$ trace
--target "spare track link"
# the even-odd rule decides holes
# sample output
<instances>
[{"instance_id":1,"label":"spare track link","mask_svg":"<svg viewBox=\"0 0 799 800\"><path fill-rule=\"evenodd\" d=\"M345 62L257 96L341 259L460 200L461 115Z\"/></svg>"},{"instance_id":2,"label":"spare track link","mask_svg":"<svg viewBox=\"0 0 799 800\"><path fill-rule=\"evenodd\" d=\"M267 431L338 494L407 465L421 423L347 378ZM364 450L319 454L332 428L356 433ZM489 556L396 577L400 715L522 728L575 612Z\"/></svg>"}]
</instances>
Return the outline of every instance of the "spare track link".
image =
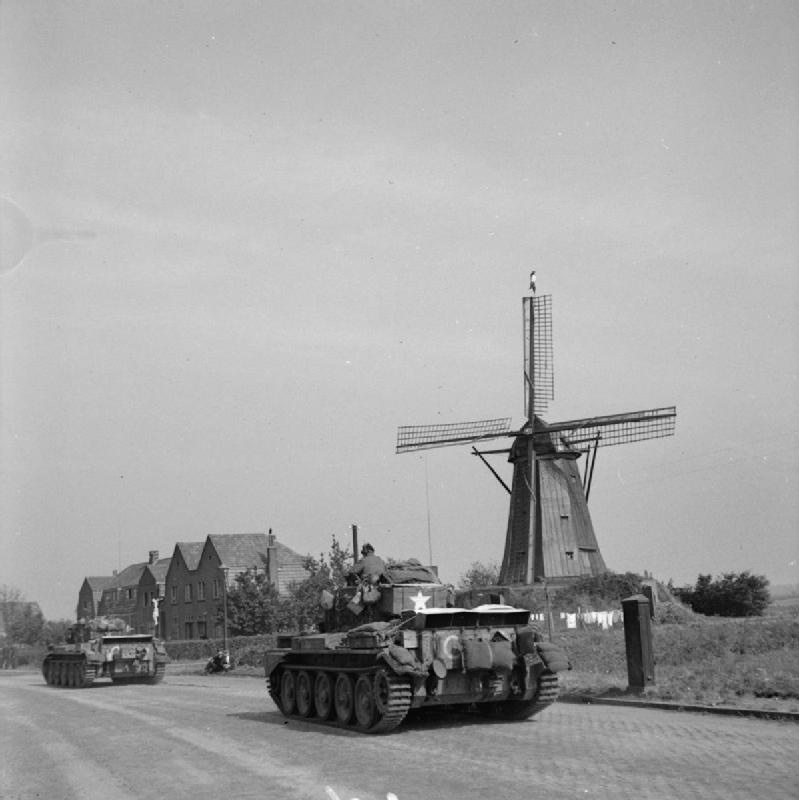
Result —
<instances>
[{"instance_id":1,"label":"spare track link","mask_svg":"<svg viewBox=\"0 0 799 800\"><path fill-rule=\"evenodd\" d=\"M267 680L268 692L272 700L284 716L371 734L383 734L391 731L401 724L410 709L412 693L409 679L395 675L379 667L352 673L329 669L290 667L284 665L275 670ZM327 691L318 696L316 688L312 689L312 697L310 702L305 693L305 686L319 687L319 675L327 676ZM344 691L337 700L337 683L340 679L350 691ZM289 687L285 686L284 677L289 672L294 680L288 679ZM302 672L307 676L298 681Z\"/></svg>"}]
</instances>

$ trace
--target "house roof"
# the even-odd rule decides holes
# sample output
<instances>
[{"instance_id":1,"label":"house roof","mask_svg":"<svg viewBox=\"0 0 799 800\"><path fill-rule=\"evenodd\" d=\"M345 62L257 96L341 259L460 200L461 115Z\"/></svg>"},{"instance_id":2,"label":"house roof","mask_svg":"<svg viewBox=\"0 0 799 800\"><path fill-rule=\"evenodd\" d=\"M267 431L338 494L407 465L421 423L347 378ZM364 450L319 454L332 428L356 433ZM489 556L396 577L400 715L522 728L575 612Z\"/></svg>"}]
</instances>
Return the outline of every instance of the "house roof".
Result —
<instances>
[{"instance_id":1,"label":"house roof","mask_svg":"<svg viewBox=\"0 0 799 800\"><path fill-rule=\"evenodd\" d=\"M113 587L116 583L117 579L116 576L88 576L84 578L92 592L101 592L106 588Z\"/></svg>"},{"instance_id":2,"label":"house roof","mask_svg":"<svg viewBox=\"0 0 799 800\"><path fill-rule=\"evenodd\" d=\"M153 564L148 563L145 568L151 572L156 582L161 583L165 582L167 572L172 561L171 557L160 559Z\"/></svg>"},{"instance_id":3,"label":"house roof","mask_svg":"<svg viewBox=\"0 0 799 800\"><path fill-rule=\"evenodd\" d=\"M214 548L222 563L233 573L239 572L251 567L266 567L268 560L269 537L263 533L243 533L245 534L209 535L208 539ZM290 584L304 580L309 574L304 565L307 556L303 556L275 539L278 564L278 579L280 590L284 593Z\"/></svg>"},{"instance_id":4,"label":"house roof","mask_svg":"<svg viewBox=\"0 0 799 800\"><path fill-rule=\"evenodd\" d=\"M211 535L207 536L223 564L233 571L255 566L262 567L267 563L268 553L268 536L263 533L241 533L243 534Z\"/></svg>"},{"instance_id":5,"label":"house roof","mask_svg":"<svg viewBox=\"0 0 799 800\"><path fill-rule=\"evenodd\" d=\"M195 570L199 564L205 542L180 542L176 543L175 547L180 553L186 565L189 570Z\"/></svg>"},{"instance_id":6,"label":"house roof","mask_svg":"<svg viewBox=\"0 0 799 800\"><path fill-rule=\"evenodd\" d=\"M110 584L108 588L111 586L124 587L136 585L139 583L144 569L148 566L148 562L141 562L127 566L115 576L115 584Z\"/></svg>"}]
</instances>

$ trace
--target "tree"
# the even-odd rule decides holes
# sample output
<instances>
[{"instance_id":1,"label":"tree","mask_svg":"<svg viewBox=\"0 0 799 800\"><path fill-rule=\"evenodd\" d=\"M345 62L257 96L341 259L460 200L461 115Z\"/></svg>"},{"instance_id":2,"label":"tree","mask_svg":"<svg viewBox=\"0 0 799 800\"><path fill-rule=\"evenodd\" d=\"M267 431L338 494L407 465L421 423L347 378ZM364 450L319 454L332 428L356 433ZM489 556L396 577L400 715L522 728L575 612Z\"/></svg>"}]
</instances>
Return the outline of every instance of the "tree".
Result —
<instances>
[{"instance_id":1,"label":"tree","mask_svg":"<svg viewBox=\"0 0 799 800\"><path fill-rule=\"evenodd\" d=\"M336 538L332 535L331 548L326 556L322 552L318 560L308 555L304 565L309 574L307 578L291 586L285 608L286 621L292 629L303 630L313 626L319 622L324 614L321 599L323 592L333 594L346 585L347 563L353 556L348 548L343 548Z\"/></svg>"},{"instance_id":2,"label":"tree","mask_svg":"<svg viewBox=\"0 0 799 800\"><path fill-rule=\"evenodd\" d=\"M468 570L460 576L458 588L464 590L489 586L496 586L499 581L499 565L495 562L491 562L487 564L480 562L473 562Z\"/></svg>"},{"instance_id":3,"label":"tree","mask_svg":"<svg viewBox=\"0 0 799 800\"><path fill-rule=\"evenodd\" d=\"M66 619L59 620L45 620L40 637L40 643L44 645L56 644L65 641L67 630L73 623Z\"/></svg>"},{"instance_id":4,"label":"tree","mask_svg":"<svg viewBox=\"0 0 799 800\"><path fill-rule=\"evenodd\" d=\"M698 575L697 581L693 590L681 593L681 597L695 612L710 616L715 615L728 617L761 616L770 603L769 582L764 576L753 575L748 570L741 573L725 573L714 581L710 575Z\"/></svg>"},{"instance_id":5,"label":"tree","mask_svg":"<svg viewBox=\"0 0 799 800\"><path fill-rule=\"evenodd\" d=\"M44 618L38 603L28 601L24 599L24 595L16 588L3 585L0 589L0 613L2 617L3 627L9 641L16 644L35 644L39 641L44 623Z\"/></svg>"},{"instance_id":6,"label":"tree","mask_svg":"<svg viewBox=\"0 0 799 800\"><path fill-rule=\"evenodd\" d=\"M235 577L235 585L228 590L227 603L228 631L233 635L253 635L277 630L280 613L280 598L277 590L269 581L265 571L249 568ZM218 614L218 620L222 621L222 608Z\"/></svg>"},{"instance_id":7,"label":"tree","mask_svg":"<svg viewBox=\"0 0 799 800\"><path fill-rule=\"evenodd\" d=\"M323 554L317 559L309 555L305 560L304 565L309 574L307 578L288 587L288 596L281 596L271 583L263 570L248 569L236 576L234 586L228 590L227 606L228 612L228 629L232 635L251 635L289 630L304 630L318 622L322 612L320 599L323 589L333 593L346 583L347 560L352 557L348 548L342 548L334 535L328 555ZM221 607L217 619L222 620Z\"/></svg>"}]
</instances>

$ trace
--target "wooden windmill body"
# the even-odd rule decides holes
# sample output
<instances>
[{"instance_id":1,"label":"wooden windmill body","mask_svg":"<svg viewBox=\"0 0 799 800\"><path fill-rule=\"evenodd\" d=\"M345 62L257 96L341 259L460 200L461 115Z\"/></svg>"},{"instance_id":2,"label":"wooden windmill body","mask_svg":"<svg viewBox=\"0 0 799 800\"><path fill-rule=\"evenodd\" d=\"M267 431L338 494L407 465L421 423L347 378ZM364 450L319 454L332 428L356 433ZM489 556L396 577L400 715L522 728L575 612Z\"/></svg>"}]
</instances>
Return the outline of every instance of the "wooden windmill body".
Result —
<instances>
[{"instance_id":1,"label":"wooden windmill body","mask_svg":"<svg viewBox=\"0 0 799 800\"><path fill-rule=\"evenodd\" d=\"M399 427L397 453L468 443L510 495L508 522L499 582L503 585L527 585L544 582L558 583L588 575L597 575L607 571L596 537L587 504L597 449L603 446L627 443L672 435L675 429L676 411L675 406L546 424L540 416L554 397L554 381L550 295L523 297L525 423L520 429L511 430L511 418L489 419L460 423ZM511 486L507 485L484 457L496 453L506 454L514 469ZM511 448L478 451L474 443L502 437L513 437ZM586 456L582 477L578 466L578 458Z\"/></svg>"}]
</instances>

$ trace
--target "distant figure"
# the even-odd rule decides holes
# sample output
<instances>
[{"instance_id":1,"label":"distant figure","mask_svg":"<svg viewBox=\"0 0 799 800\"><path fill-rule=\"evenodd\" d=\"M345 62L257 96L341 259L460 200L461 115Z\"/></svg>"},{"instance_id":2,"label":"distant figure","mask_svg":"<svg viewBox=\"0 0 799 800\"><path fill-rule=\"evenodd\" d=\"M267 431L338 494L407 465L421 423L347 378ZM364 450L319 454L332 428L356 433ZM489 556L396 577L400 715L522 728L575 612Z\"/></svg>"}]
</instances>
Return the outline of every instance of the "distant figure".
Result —
<instances>
[{"instance_id":1,"label":"distant figure","mask_svg":"<svg viewBox=\"0 0 799 800\"><path fill-rule=\"evenodd\" d=\"M375 554L374 548L371 544L367 543L362 546L361 552L362 558L349 569L348 575L362 580L371 584L376 584L385 573L386 566L383 560Z\"/></svg>"},{"instance_id":2,"label":"distant figure","mask_svg":"<svg viewBox=\"0 0 799 800\"><path fill-rule=\"evenodd\" d=\"M534 294L536 293L536 272L534 269L530 274L530 283L529 287L530 291Z\"/></svg>"}]
</instances>

